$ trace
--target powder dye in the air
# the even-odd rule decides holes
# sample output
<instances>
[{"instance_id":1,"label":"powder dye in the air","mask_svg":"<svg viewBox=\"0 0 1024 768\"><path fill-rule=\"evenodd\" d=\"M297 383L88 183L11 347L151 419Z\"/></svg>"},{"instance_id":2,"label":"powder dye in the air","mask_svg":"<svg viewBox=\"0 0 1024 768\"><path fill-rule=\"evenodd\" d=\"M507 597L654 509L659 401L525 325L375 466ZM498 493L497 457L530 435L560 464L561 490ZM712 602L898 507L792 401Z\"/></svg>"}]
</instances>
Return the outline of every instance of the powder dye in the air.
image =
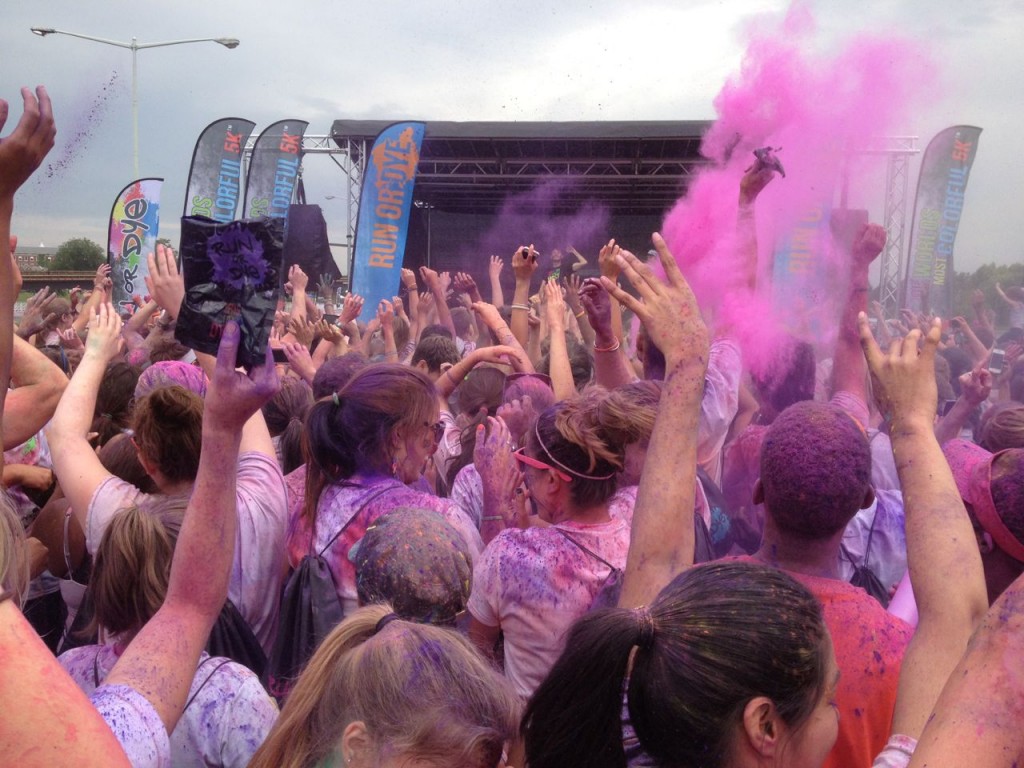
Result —
<instances>
[{"instance_id":1,"label":"powder dye in the air","mask_svg":"<svg viewBox=\"0 0 1024 768\"><path fill-rule=\"evenodd\" d=\"M780 22L760 20L747 29L748 44L739 72L727 82L714 102L719 117L704 138L702 152L713 163L700 171L687 194L666 217L662 232L704 308L713 312L719 325L730 326L742 345L746 362L755 373L768 370L786 344L787 332L811 339L825 355L830 355L841 305L845 301L848 267L844 249L836 247L829 229L830 214L846 200L862 203L866 184L878 185L885 156L863 152L887 135L908 133L916 111L933 90L936 69L919 44L880 35L857 34L842 42L823 40L806 5L796 4ZM755 297L738 288L737 220L739 183L745 169L754 162L753 150L764 146L781 147L776 155L785 167L786 178L775 177L756 202L756 213L760 274ZM882 211L872 211L870 219L880 222Z\"/></svg>"}]
</instances>

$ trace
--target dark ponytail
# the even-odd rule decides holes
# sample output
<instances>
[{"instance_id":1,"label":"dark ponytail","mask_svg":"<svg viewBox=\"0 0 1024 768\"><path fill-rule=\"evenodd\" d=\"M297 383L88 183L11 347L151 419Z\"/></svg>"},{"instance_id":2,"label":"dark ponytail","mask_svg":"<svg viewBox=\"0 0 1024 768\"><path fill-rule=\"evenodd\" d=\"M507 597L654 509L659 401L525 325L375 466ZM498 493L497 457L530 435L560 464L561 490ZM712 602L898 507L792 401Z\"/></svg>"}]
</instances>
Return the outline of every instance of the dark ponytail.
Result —
<instances>
[{"instance_id":1,"label":"dark ponytail","mask_svg":"<svg viewBox=\"0 0 1024 768\"><path fill-rule=\"evenodd\" d=\"M589 613L574 624L567 638L566 649L529 701L521 726L525 741L527 764L532 768L565 768L569 766L625 768L626 762L622 739L623 688L632 648L640 642L643 626L636 611L614 608Z\"/></svg>"},{"instance_id":2,"label":"dark ponytail","mask_svg":"<svg viewBox=\"0 0 1024 768\"><path fill-rule=\"evenodd\" d=\"M664 588L647 611L614 609L582 618L570 632L565 650L529 704L523 726L530 768L625 767L621 727L622 689L631 647L636 645L626 698L630 719L643 750L659 764L721 768L730 754L736 725L748 701L762 695L772 700L782 720L793 730L805 724L825 690L829 642L819 603L806 588L778 569L738 562L716 562L687 569Z\"/></svg>"}]
</instances>

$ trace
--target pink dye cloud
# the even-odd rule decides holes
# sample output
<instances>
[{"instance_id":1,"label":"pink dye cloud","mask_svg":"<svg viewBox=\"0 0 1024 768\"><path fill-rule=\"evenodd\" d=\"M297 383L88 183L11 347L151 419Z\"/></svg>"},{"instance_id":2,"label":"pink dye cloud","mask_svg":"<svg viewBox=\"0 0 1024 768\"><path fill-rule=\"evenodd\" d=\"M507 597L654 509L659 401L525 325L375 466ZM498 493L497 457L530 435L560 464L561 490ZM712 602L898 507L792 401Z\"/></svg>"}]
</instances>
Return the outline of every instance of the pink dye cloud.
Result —
<instances>
[{"instance_id":1,"label":"pink dye cloud","mask_svg":"<svg viewBox=\"0 0 1024 768\"><path fill-rule=\"evenodd\" d=\"M883 190L885 156L856 153L874 137L909 134L916 111L935 95L936 67L920 44L891 36L854 34L844 41L822 41L807 5L796 2L782 20L762 19L748 26L746 51L739 72L726 83L715 101L718 119L704 138L701 152L715 163L699 173L688 193L666 217L662 232L703 306L732 328L742 346L747 364L756 372L766 371L777 355L786 333L802 324L771 298L770 271L773 250L815 206L838 207L844 184L854 205L872 184L878 197ZM768 145L783 148L778 154L788 176L775 179L759 197L756 207L760 272L757 295L752 298L737 291L736 217L739 180L753 161L752 149ZM848 269L828 236L816 249L816 267L799 292L825 322L812 340L822 354L830 357ZM871 220L880 222L882 211L872 211Z\"/></svg>"}]
</instances>

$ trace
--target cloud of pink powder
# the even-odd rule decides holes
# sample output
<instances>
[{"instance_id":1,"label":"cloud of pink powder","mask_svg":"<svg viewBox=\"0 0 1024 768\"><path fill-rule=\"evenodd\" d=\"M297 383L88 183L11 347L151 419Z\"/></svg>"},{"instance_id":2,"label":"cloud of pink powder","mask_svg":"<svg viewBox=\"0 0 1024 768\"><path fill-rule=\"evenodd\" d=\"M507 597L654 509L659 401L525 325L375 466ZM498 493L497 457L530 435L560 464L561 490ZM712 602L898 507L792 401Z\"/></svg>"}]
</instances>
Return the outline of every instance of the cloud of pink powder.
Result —
<instances>
[{"instance_id":1,"label":"cloud of pink powder","mask_svg":"<svg viewBox=\"0 0 1024 768\"><path fill-rule=\"evenodd\" d=\"M724 86L714 102L718 118L703 140L702 153L714 163L700 172L687 193L666 217L662 233L705 307L740 340L748 367L763 372L777 356L784 334L793 328L792 318L771 299L770 270L773 249L813 207L822 205L839 207L840 189L846 184L851 206L856 207L869 185L884 187L884 155L857 153L873 138L914 133L915 114L937 96L937 68L928 50L919 44L879 30L853 31L843 40L825 40L816 28L810 5L797 1L782 18L762 17L750 23L745 32L747 48L739 70ZM760 275L756 297L739 292L735 283L738 270L736 243L737 198L740 178L753 161L752 149L768 145L783 148L777 155L786 169L786 178L776 178L759 197L756 208ZM844 292L845 263L831 243L824 243L819 258L819 267L807 286L819 312L836 319L828 325L833 334ZM828 355L834 334L811 339ZM871 220L881 223L882 211L869 211Z\"/></svg>"}]
</instances>

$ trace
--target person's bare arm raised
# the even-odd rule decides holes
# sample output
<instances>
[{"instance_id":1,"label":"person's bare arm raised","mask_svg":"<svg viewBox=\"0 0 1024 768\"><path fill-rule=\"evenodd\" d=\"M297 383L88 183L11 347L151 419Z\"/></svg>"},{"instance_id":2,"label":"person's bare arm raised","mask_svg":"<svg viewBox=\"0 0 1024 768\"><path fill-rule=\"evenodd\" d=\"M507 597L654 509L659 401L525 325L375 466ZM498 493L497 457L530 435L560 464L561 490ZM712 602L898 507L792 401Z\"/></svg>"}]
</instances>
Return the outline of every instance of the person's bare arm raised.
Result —
<instances>
[{"instance_id":1,"label":"person's bare arm raised","mask_svg":"<svg viewBox=\"0 0 1024 768\"><path fill-rule=\"evenodd\" d=\"M648 604L673 577L693 563L694 547L693 513L696 477L698 422L709 353L709 337L695 297L663 239L656 233L652 238L668 282L661 282L648 267L630 254L616 256L620 268L640 296L639 301L617 286L609 277L602 277L602 283L611 296L637 314L657 348L665 350L666 370L664 386L636 500L620 607L635 607Z\"/></svg>"}]
</instances>

